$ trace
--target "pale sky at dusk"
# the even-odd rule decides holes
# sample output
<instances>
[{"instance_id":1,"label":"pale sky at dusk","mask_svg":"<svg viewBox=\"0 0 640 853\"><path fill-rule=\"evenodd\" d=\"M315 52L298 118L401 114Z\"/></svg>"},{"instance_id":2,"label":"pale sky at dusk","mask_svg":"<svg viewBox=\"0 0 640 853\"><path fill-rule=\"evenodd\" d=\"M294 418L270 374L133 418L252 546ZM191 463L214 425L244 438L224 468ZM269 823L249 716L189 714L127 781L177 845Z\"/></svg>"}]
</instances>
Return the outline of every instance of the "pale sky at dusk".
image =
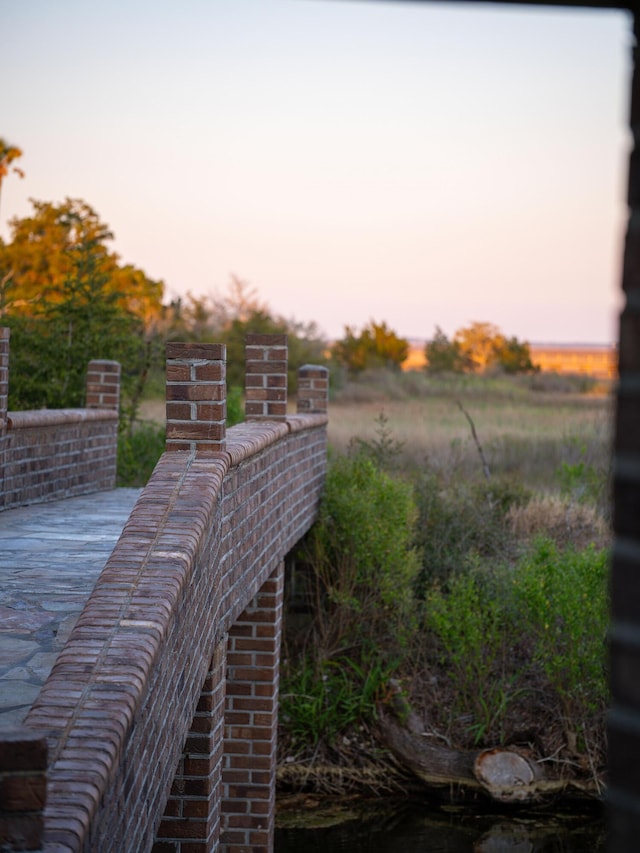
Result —
<instances>
[{"instance_id":1,"label":"pale sky at dusk","mask_svg":"<svg viewBox=\"0 0 640 853\"><path fill-rule=\"evenodd\" d=\"M0 136L23 149L24 181L11 175L2 186L0 233L6 240L8 219L30 213L29 198L58 202L67 196L87 201L116 234L114 247L124 261L165 282L167 296L226 291L232 273L247 281L276 314L317 323L329 337L341 336L344 326L384 320L400 335L428 339L437 323L449 334L473 320L493 322L505 333L533 342L610 342L616 339L629 134L626 129L632 43L630 16L623 12L332 0L133 0L0 0L3 40L0 56Z\"/></svg>"}]
</instances>

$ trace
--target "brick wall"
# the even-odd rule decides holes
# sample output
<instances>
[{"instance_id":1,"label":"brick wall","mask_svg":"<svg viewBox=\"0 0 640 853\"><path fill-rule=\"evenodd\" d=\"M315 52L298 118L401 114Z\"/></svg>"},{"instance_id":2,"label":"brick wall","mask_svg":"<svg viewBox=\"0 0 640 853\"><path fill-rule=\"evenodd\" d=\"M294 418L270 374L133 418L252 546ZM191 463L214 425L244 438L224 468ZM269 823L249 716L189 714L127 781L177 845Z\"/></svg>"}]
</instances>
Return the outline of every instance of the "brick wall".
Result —
<instances>
[{"instance_id":1,"label":"brick wall","mask_svg":"<svg viewBox=\"0 0 640 853\"><path fill-rule=\"evenodd\" d=\"M16 506L84 494L114 488L116 480L119 389L120 365L110 361L91 361L87 373L87 408L7 412L7 399L9 376L9 330L0 328L0 510Z\"/></svg>"},{"instance_id":2,"label":"brick wall","mask_svg":"<svg viewBox=\"0 0 640 853\"><path fill-rule=\"evenodd\" d=\"M326 414L312 413L275 421L267 418L228 429L223 450L175 450L164 454L140 497L86 605L26 721L27 729L47 737L50 755L44 842L71 851L107 849L186 853L213 849L219 834L228 853L252 844L255 851L270 850L273 825L277 675L284 557L315 519L326 466Z\"/></svg>"}]
</instances>

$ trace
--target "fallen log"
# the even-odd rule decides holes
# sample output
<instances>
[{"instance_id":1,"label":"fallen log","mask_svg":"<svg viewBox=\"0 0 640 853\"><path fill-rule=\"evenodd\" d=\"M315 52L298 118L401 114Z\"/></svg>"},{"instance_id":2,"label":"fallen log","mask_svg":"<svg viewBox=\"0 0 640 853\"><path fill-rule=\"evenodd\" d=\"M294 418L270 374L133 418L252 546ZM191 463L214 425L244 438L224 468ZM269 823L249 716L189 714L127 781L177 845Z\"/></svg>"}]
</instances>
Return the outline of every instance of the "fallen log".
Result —
<instances>
[{"instance_id":1,"label":"fallen log","mask_svg":"<svg viewBox=\"0 0 640 853\"><path fill-rule=\"evenodd\" d=\"M459 750L435 744L429 734L410 731L386 714L380 713L379 726L381 738L398 763L419 779L430 789L449 788L480 793L493 800L502 803L532 804L550 796L566 793L576 795L594 797L599 793L596 783L587 780L547 779L538 763L519 751L506 747L472 751Z\"/></svg>"}]
</instances>

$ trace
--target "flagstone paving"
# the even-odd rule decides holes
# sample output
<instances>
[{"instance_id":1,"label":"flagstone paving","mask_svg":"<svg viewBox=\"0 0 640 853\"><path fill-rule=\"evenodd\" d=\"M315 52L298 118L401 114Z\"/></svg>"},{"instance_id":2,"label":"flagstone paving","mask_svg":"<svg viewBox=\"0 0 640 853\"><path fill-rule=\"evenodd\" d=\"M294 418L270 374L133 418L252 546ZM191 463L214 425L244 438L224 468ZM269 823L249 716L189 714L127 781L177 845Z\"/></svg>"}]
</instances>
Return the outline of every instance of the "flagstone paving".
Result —
<instances>
[{"instance_id":1,"label":"flagstone paving","mask_svg":"<svg viewBox=\"0 0 640 853\"><path fill-rule=\"evenodd\" d=\"M20 724L37 696L116 542L141 490L137 489L117 489L111 491L7 510L0 512L0 730Z\"/></svg>"}]
</instances>

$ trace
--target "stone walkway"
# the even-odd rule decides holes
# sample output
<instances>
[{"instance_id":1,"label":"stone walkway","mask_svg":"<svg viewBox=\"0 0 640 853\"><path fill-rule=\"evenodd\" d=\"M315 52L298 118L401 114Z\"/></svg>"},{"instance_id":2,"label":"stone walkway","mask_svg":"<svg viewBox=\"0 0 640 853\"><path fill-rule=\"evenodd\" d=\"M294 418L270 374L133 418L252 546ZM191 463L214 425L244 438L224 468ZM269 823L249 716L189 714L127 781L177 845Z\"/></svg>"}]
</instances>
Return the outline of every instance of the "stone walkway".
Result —
<instances>
[{"instance_id":1,"label":"stone walkway","mask_svg":"<svg viewBox=\"0 0 640 853\"><path fill-rule=\"evenodd\" d=\"M140 489L118 489L111 491L13 509L0 512L0 730L20 724L35 700L117 540L139 494Z\"/></svg>"}]
</instances>

